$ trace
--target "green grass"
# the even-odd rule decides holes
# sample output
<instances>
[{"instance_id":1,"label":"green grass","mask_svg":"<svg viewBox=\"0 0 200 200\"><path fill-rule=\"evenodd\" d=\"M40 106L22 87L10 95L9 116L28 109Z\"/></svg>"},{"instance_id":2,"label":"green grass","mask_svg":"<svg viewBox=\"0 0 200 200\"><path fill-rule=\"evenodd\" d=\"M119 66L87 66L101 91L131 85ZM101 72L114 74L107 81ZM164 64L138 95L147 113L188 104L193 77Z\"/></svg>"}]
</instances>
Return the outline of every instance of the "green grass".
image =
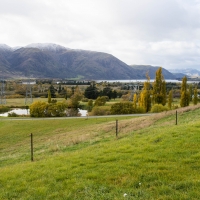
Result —
<instances>
[{"instance_id":1,"label":"green grass","mask_svg":"<svg viewBox=\"0 0 200 200\"><path fill-rule=\"evenodd\" d=\"M84 200L89 199L100 200L108 199L112 200L131 199L178 199L199 199L200 193L200 177L199 173L200 167L200 138L199 134L200 130L200 109L195 110L186 112L178 112L178 125L175 125L175 115L159 117L151 125L136 130L135 127L138 122L145 123L152 120L153 116L149 117L135 118L118 118L120 124L123 128L130 131L123 132L121 127L119 133L119 139L115 138L115 118L55 120L34 120L30 121L10 120L0 120L0 199L77 199ZM30 162L30 138L29 136L32 131L34 135L34 162Z\"/></svg>"},{"instance_id":2,"label":"green grass","mask_svg":"<svg viewBox=\"0 0 200 200\"><path fill-rule=\"evenodd\" d=\"M6 99L6 106L10 106L14 107L25 106L25 98L11 98L9 99L10 98ZM33 102L38 101L43 101L48 102L48 99L46 98L33 98ZM60 102L61 100L61 103L64 99L65 98L56 98L56 100Z\"/></svg>"}]
</instances>

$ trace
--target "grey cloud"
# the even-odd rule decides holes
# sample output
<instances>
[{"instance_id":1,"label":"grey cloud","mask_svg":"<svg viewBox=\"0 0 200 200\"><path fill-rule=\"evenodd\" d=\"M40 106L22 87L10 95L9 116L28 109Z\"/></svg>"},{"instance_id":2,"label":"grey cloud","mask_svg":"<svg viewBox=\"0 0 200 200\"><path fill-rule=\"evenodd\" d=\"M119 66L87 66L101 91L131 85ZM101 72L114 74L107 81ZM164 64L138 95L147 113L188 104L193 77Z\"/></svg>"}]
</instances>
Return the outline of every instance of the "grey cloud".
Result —
<instances>
[{"instance_id":1,"label":"grey cloud","mask_svg":"<svg viewBox=\"0 0 200 200\"><path fill-rule=\"evenodd\" d=\"M11 46L25 45L36 42L42 42L57 43L66 47L99 51L110 53L117 57L128 64L146 64L159 65L165 67L197 66L200 61L200 49L200 0L142 0L138 1L134 0L61 0L57 1L53 0L33 0L35 1L19 0L15 1L11 0L0 0L0 22L1 26L0 33L0 43L5 43Z\"/></svg>"}]
</instances>

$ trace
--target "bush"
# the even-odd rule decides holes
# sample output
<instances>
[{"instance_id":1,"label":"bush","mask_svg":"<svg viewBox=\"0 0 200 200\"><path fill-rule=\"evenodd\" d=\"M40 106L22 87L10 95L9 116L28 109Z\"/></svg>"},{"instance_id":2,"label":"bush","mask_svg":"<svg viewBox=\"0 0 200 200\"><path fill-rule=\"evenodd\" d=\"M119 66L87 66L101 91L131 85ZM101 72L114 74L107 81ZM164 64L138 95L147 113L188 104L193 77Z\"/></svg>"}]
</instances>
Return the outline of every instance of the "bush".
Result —
<instances>
[{"instance_id":1,"label":"bush","mask_svg":"<svg viewBox=\"0 0 200 200\"><path fill-rule=\"evenodd\" d=\"M0 106L0 113L4 113L10 111L10 108L5 106Z\"/></svg>"},{"instance_id":2,"label":"bush","mask_svg":"<svg viewBox=\"0 0 200 200\"><path fill-rule=\"evenodd\" d=\"M145 113L145 109L143 107L140 107L136 108L136 113Z\"/></svg>"},{"instance_id":3,"label":"bush","mask_svg":"<svg viewBox=\"0 0 200 200\"><path fill-rule=\"evenodd\" d=\"M45 117L47 112L47 108L48 104L46 102L38 101L33 103L30 105L30 116L33 117Z\"/></svg>"},{"instance_id":4,"label":"bush","mask_svg":"<svg viewBox=\"0 0 200 200\"><path fill-rule=\"evenodd\" d=\"M55 99L51 100L51 103L55 103L54 104L58 102L56 101L58 100Z\"/></svg>"},{"instance_id":5,"label":"bush","mask_svg":"<svg viewBox=\"0 0 200 200\"><path fill-rule=\"evenodd\" d=\"M168 111L170 109L166 107L161 104L154 104L152 108L151 109L152 114L153 113L157 113L165 111Z\"/></svg>"},{"instance_id":6,"label":"bush","mask_svg":"<svg viewBox=\"0 0 200 200\"><path fill-rule=\"evenodd\" d=\"M14 112L10 112L12 113L8 113L8 117L18 117L19 115Z\"/></svg>"},{"instance_id":7,"label":"bush","mask_svg":"<svg viewBox=\"0 0 200 200\"><path fill-rule=\"evenodd\" d=\"M95 102L94 105L95 106L104 106L107 100L107 96L101 96L103 97L98 97Z\"/></svg>"},{"instance_id":8,"label":"bush","mask_svg":"<svg viewBox=\"0 0 200 200\"><path fill-rule=\"evenodd\" d=\"M110 108L107 106L95 106L94 108L93 106L92 112L88 114L91 115L98 116L105 115L109 115L110 113Z\"/></svg>"},{"instance_id":9,"label":"bush","mask_svg":"<svg viewBox=\"0 0 200 200\"><path fill-rule=\"evenodd\" d=\"M88 102L90 100L88 98L84 98L83 97L82 102Z\"/></svg>"},{"instance_id":10,"label":"bush","mask_svg":"<svg viewBox=\"0 0 200 200\"><path fill-rule=\"evenodd\" d=\"M111 114L132 114L136 113L136 111L133 106L133 103L129 102L119 102L121 103L116 103L111 106Z\"/></svg>"},{"instance_id":11,"label":"bush","mask_svg":"<svg viewBox=\"0 0 200 200\"><path fill-rule=\"evenodd\" d=\"M51 103L49 104L45 102L39 101L37 101L30 105L30 116L33 117L59 117L66 116L66 104L61 102Z\"/></svg>"},{"instance_id":12,"label":"bush","mask_svg":"<svg viewBox=\"0 0 200 200\"><path fill-rule=\"evenodd\" d=\"M26 96L18 94L14 94L12 95L7 95L6 97L7 99L16 98L24 98Z\"/></svg>"}]
</instances>

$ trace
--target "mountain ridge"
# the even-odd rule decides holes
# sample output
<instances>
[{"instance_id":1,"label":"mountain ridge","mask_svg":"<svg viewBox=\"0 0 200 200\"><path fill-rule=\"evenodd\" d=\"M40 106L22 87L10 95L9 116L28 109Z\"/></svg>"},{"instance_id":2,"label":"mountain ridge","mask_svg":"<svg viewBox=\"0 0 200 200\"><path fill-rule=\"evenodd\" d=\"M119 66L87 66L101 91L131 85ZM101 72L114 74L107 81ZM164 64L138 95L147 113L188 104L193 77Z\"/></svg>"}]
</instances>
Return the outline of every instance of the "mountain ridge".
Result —
<instances>
[{"instance_id":1,"label":"mountain ridge","mask_svg":"<svg viewBox=\"0 0 200 200\"><path fill-rule=\"evenodd\" d=\"M134 79L145 79L147 70L149 71L150 78L155 78L155 72L158 67L147 65L136 65L130 66L125 63L114 56L108 53L84 50L67 48L63 46L51 43L34 43L28 45L24 47L10 47L4 44L0 44L0 66L1 76L9 78L23 77L44 78L61 78L63 79L81 77L84 79L93 80L111 80ZM176 77L171 73L163 68L163 71L165 79L173 79Z\"/></svg>"}]
</instances>

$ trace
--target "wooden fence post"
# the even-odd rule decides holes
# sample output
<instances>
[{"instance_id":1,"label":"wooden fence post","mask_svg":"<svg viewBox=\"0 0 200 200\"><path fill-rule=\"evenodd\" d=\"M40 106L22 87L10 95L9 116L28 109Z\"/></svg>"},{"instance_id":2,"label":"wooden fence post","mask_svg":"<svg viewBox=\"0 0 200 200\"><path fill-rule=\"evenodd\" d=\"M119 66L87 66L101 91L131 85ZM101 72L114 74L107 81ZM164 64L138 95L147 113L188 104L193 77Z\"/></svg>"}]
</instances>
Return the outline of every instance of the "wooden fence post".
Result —
<instances>
[{"instance_id":1,"label":"wooden fence post","mask_svg":"<svg viewBox=\"0 0 200 200\"><path fill-rule=\"evenodd\" d=\"M118 137L118 120L116 120L116 137Z\"/></svg>"},{"instance_id":2,"label":"wooden fence post","mask_svg":"<svg viewBox=\"0 0 200 200\"><path fill-rule=\"evenodd\" d=\"M31 133L30 137L31 135L31 161L33 161L33 134Z\"/></svg>"},{"instance_id":3,"label":"wooden fence post","mask_svg":"<svg viewBox=\"0 0 200 200\"><path fill-rule=\"evenodd\" d=\"M176 126L177 124L177 120L178 122L177 117L177 109L176 112Z\"/></svg>"}]
</instances>

